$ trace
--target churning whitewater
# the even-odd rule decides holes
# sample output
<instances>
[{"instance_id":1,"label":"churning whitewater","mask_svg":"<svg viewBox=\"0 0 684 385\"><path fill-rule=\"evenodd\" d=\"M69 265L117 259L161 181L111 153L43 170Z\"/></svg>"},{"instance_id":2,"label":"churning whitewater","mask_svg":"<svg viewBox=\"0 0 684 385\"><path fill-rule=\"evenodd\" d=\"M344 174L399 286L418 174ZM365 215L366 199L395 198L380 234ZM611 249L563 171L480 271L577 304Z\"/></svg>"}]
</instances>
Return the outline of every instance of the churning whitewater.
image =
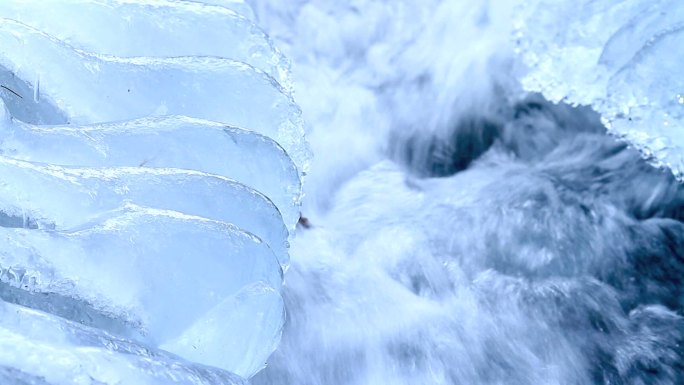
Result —
<instances>
[{"instance_id":1,"label":"churning whitewater","mask_svg":"<svg viewBox=\"0 0 684 385\"><path fill-rule=\"evenodd\" d=\"M0 0L0 283L0 384L407 385L684 385L684 134L683 0L57 0Z\"/></svg>"},{"instance_id":2,"label":"churning whitewater","mask_svg":"<svg viewBox=\"0 0 684 385\"><path fill-rule=\"evenodd\" d=\"M608 135L598 115L591 108L549 103L540 95L523 93L515 82L510 17L512 1L424 2L417 6L408 1L388 2L355 1L343 5L325 1L275 3L253 0L258 19L292 59L297 97L311 126L310 138L315 156L309 176L303 213L308 219L291 245L292 264L285 278L284 294L288 316L282 342L264 370L251 380L255 385L498 384L684 384L684 296L682 281L684 270L684 190L669 172L650 167L636 150Z\"/></svg>"}]
</instances>

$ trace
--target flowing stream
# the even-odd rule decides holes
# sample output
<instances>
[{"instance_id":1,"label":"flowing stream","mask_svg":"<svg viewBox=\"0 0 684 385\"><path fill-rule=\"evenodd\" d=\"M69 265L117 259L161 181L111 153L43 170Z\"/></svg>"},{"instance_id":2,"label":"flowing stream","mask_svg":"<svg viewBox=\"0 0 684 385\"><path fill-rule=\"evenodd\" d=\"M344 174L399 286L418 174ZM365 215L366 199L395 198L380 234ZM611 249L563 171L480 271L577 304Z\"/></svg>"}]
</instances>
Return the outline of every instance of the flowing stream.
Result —
<instances>
[{"instance_id":1,"label":"flowing stream","mask_svg":"<svg viewBox=\"0 0 684 385\"><path fill-rule=\"evenodd\" d=\"M551 104L538 95L521 94L511 74L512 50L505 45L511 30L504 1L426 2L422 4L353 1L344 5L323 1L293 1L284 6L255 0L252 4L265 27L293 60L296 94L311 126L310 140L316 156L308 180L303 222L291 249L292 265L286 276L285 297L288 315L282 342L266 369L251 380L254 385L497 384L684 384L684 210L684 190L669 173L649 166L635 150L607 135L598 115L590 109Z\"/></svg>"}]
</instances>

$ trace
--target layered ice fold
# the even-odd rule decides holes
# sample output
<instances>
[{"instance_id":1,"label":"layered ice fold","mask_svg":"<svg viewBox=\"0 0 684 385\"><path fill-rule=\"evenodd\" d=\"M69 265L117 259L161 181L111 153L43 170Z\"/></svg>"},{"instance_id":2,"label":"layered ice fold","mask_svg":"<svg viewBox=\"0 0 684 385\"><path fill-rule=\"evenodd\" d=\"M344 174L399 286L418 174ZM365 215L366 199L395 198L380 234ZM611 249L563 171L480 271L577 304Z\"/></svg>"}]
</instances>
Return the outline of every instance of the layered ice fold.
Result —
<instances>
[{"instance_id":1,"label":"layered ice fold","mask_svg":"<svg viewBox=\"0 0 684 385\"><path fill-rule=\"evenodd\" d=\"M148 116L183 115L220 122L255 131L273 138L286 150L301 170L305 170L308 148L303 139L303 124L300 110L288 92L267 74L245 63L228 58L210 56L142 57L125 58L108 55L89 53L75 48L41 31L10 19L2 19L0 25L0 42L6 54L0 57L0 82L5 85L5 102L11 114L18 119L31 124L83 124L134 119Z\"/></svg>"},{"instance_id":2,"label":"layered ice fold","mask_svg":"<svg viewBox=\"0 0 684 385\"><path fill-rule=\"evenodd\" d=\"M0 3L0 15L31 26L45 33L85 51L124 57L153 56L211 56L229 58L246 63L267 73L286 89L291 89L288 62L272 43L264 32L249 19L233 10L242 11L248 9L243 2L216 1L215 5L211 5L188 1L152 0L63 0L58 7L47 6L43 0L8 0ZM214 32L220 30L220 35Z\"/></svg>"},{"instance_id":3,"label":"layered ice fold","mask_svg":"<svg viewBox=\"0 0 684 385\"><path fill-rule=\"evenodd\" d=\"M36 310L0 301L0 311L3 321L0 327L0 381L4 384L29 384L34 385L88 383L110 383L163 385L173 383L200 385L246 385L247 381L238 376L222 370L189 362L167 352L149 347L128 339Z\"/></svg>"},{"instance_id":4,"label":"layered ice fold","mask_svg":"<svg viewBox=\"0 0 684 385\"><path fill-rule=\"evenodd\" d=\"M144 167L167 168L171 167L195 170L228 177L264 194L277 206L288 228L293 229L299 217L299 202L302 190L296 165L283 149L272 139L251 131L228 126L224 124L179 116L171 116L144 118L130 121L82 126L65 125L53 126L35 126L16 120L9 119L7 111L4 119L0 119L0 154L20 160L75 166L102 167Z\"/></svg>"},{"instance_id":5,"label":"layered ice fold","mask_svg":"<svg viewBox=\"0 0 684 385\"><path fill-rule=\"evenodd\" d=\"M3 383L70 384L76 382L107 384L242 384L262 367L278 344L284 320L284 307L280 290L289 262L288 239L298 220L303 181L310 160L300 110L292 98L288 62L255 23L252 11L242 0L227 0L208 2L156 0L62 0L50 2L9 0L0 4L0 236L6 241L0 246L0 337L5 343L0 359L0 379Z\"/></svg>"}]
</instances>

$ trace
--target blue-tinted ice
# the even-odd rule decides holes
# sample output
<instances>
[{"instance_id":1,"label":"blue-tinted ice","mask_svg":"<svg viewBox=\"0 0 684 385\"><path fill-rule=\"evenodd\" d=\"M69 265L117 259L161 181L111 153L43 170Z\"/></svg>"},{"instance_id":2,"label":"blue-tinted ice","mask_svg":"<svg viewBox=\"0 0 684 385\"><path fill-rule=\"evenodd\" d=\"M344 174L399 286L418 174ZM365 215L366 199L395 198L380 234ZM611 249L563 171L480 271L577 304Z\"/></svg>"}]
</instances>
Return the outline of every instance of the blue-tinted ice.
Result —
<instances>
[{"instance_id":1,"label":"blue-tinted ice","mask_svg":"<svg viewBox=\"0 0 684 385\"><path fill-rule=\"evenodd\" d=\"M542 92L548 99L592 106L600 113L611 133L628 141L656 166L669 168L680 181L684 179L684 137L681 133L683 126L684 87L681 54L684 43L684 3L676 0L588 1L559 1L537 0L526 3L521 19L518 37L520 52L527 67L522 85L528 90Z\"/></svg>"},{"instance_id":2,"label":"blue-tinted ice","mask_svg":"<svg viewBox=\"0 0 684 385\"><path fill-rule=\"evenodd\" d=\"M278 207L288 228L293 229L299 217L299 198L301 194L301 183L294 163L281 147L270 138L250 131L230 127L223 124L178 116L145 118L125 122L84 126L36 126L8 119L0 120L0 154L17 159L62 165L100 167L149 167L166 168L171 167L196 170L231 178L264 194Z\"/></svg>"},{"instance_id":3,"label":"blue-tinted ice","mask_svg":"<svg viewBox=\"0 0 684 385\"><path fill-rule=\"evenodd\" d=\"M145 0L128 1L116 0L95 1L87 0L62 0L57 8L48 6L41 0L5 0L0 3L0 15L24 23L80 49L90 52L121 57L163 56L210 56L228 58L246 63L267 73L285 88L290 88L289 65L287 61L273 45L263 31L250 20L227 8L235 8L239 12L248 9L243 2L231 1L216 1L217 7L189 1ZM122 20L121 15L125 15L126 21Z\"/></svg>"},{"instance_id":4,"label":"blue-tinted ice","mask_svg":"<svg viewBox=\"0 0 684 385\"><path fill-rule=\"evenodd\" d=\"M246 385L247 381L234 374L223 370L189 362L177 356L104 331L54 316L50 314L10 303L0 302L0 313L3 321L0 327L0 383L7 384L53 385L72 384L82 381L96 381L102 384L145 384L164 385L172 383L194 385Z\"/></svg>"},{"instance_id":5,"label":"blue-tinted ice","mask_svg":"<svg viewBox=\"0 0 684 385\"><path fill-rule=\"evenodd\" d=\"M5 301L27 306L156 346L177 338L212 309L236 295L245 287L257 282L276 290L280 289L282 274L279 263L268 246L257 238L232 225L170 211L129 206L106 214L93 224L85 224L82 229L59 231L32 229L0 228L0 234L5 241L0 247L0 297ZM215 338L193 342L194 347L176 344L172 352L184 357L195 349L209 349L219 354L206 357L213 365L236 372L238 367L221 353L221 333ZM244 333L260 333L264 330L272 330L267 340L254 341L260 346L273 346L283 322L282 306L275 306L267 325L251 322L231 325L223 330L235 333L230 329L239 328ZM236 315L234 310L212 315L216 322L226 321ZM249 376L261 367L244 368L238 374ZM258 316L264 311L256 311L248 320ZM237 358L248 356L242 352Z\"/></svg>"},{"instance_id":6,"label":"blue-tinted ice","mask_svg":"<svg viewBox=\"0 0 684 385\"><path fill-rule=\"evenodd\" d=\"M12 116L30 124L86 124L126 120L151 116L182 115L215 121L255 131L274 139L285 149L301 171L305 171L309 150L303 139L303 124L300 110L288 92L267 74L249 65L232 59L210 56L147 57L124 58L85 52L27 25L8 19L0 21L0 42L5 53L0 59L0 82L8 88L3 89L5 102Z\"/></svg>"},{"instance_id":7,"label":"blue-tinted ice","mask_svg":"<svg viewBox=\"0 0 684 385\"><path fill-rule=\"evenodd\" d=\"M146 0L62 0L53 2L9 0L0 5L0 236L4 241L0 246L0 383L58 384L87 383L110 384L243 384L262 367L279 342L284 320L284 305L279 291L289 262L288 239L298 220L302 190L300 177L306 173L309 155L299 108L292 99L288 62L255 24L251 8L241 0L212 1L213 5L190 1Z\"/></svg>"}]
</instances>

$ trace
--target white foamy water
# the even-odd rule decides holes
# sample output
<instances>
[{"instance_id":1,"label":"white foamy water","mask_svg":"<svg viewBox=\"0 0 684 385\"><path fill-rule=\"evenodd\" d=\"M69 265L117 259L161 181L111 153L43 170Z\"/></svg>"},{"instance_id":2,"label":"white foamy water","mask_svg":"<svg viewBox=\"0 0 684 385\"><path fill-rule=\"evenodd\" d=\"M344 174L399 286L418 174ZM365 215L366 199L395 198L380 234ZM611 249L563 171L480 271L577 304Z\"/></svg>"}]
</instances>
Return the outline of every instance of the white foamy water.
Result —
<instances>
[{"instance_id":1,"label":"white foamy water","mask_svg":"<svg viewBox=\"0 0 684 385\"><path fill-rule=\"evenodd\" d=\"M522 95L512 69L515 58L511 41L513 1L354 1L343 4L325 0L276 2L252 0L259 21L292 61L296 97L310 126L309 137L315 157L306 181L304 212L310 228L302 226L291 248L292 266L286 276L284 296L289 314L281 346L252 384L679 384L684 381L684 334L682 276L684 272L684 227L681 222L684 193L670 174L651 168L635 151L607 136L598 116L589 109L550 104L537 95Z\"/></svg>"}]
</instances>

